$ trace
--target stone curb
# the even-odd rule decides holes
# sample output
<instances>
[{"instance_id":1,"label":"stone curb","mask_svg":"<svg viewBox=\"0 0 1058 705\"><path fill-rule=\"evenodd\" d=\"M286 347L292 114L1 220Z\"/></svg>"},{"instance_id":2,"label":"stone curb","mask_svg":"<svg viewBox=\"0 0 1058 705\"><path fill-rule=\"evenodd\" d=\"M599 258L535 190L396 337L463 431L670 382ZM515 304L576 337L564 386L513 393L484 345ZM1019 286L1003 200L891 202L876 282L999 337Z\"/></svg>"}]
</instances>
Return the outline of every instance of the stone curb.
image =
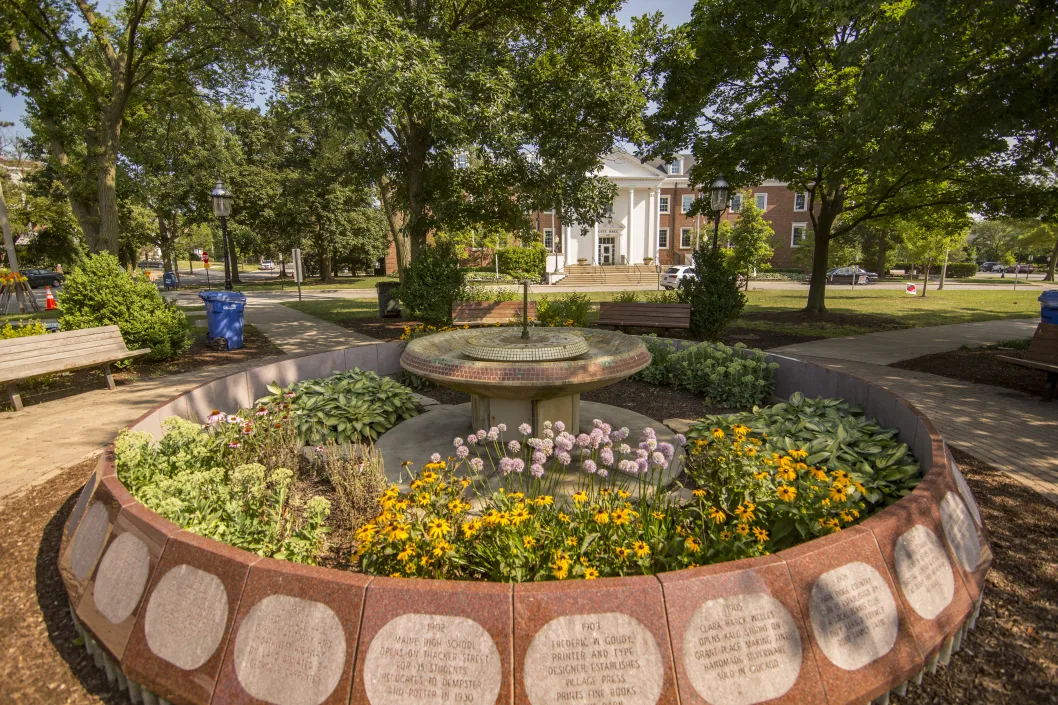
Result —
<instances>
[{"instance_id":1,"label":"stone curb","mask_svg":"<svg viewBox=\"0 0 1058 705\"><path fill-rule=\"evenodd\" d=\"M587 702L749 705L756 702L849 704L884 703L948 661L977 620L992 553L972 494L932 423L910 404L868 381L784 356L768 355L778 366L776 395L842 396L899 433L923 465L924 478L913 493L856 526L776 554L652 576L514 585L380 578L265 559L182 530L137 503L115 477L113 449L106 450L69 516L58 565L70 600L71 616L90 656L134 703L276 703L280 705L454 703L551 703ZM282 384L356 367L390 375L399 371L400 342L305 355L208 382L143 416L131 428L160 436L162 419L174 415L203 419L214 406L226 410L250 406L266 383Z\"/></svg>"}]
</instances>

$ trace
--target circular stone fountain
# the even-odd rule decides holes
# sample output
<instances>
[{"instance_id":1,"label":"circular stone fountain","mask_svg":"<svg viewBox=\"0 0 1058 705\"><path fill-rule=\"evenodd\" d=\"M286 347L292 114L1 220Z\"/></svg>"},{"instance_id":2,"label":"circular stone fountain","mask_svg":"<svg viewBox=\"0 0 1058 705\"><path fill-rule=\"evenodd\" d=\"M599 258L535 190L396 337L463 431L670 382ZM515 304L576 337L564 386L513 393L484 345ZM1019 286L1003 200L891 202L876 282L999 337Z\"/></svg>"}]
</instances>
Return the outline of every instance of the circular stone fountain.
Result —
<instances>
[{"instance_id":1,"label":"circular stone fountain","mask_svg":"<svg viewBox=\"0 0 1058 705\"><path fill-rule=\"evenodd\" d=\"M650 364L651 356L640 339L619 332L578 328L533 328L526 340L523 329L503 328L461 330L431 335L409 342L400 360L403 369L441 385L471 394L474 428L490 428L504 422L511 430L526 422L536 429L545 421L562 421L571 433L579 433L580 393L617 383Z\"/></svg>"}]
</instances>

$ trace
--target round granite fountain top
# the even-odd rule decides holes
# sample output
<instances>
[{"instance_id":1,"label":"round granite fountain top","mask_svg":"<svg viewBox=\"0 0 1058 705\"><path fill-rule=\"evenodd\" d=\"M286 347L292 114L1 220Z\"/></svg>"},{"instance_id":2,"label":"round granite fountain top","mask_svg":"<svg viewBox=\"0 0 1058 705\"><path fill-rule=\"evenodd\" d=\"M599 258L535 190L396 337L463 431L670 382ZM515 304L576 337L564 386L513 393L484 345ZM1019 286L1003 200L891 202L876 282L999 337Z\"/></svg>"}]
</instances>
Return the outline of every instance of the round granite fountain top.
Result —
<instances>
[{"instance_id":1,"label":"round granite fountain top","mask_svg":"<svg viewBox=\"0 0 1058 705\"><path fill-rule=\"evenodd\" d=\"M516 400L553 398L597 389L629 377L650 363L651 356L640 339L620 332L589 328L532 329L529 342L520 338L521 329L517 327L486 329L467 329L435 334L410 341L401 357L401 365L408 371L441 385L470 393L496 398Z\"/></svg>"},{"instance_id":2,"label":"round granite fountain top","mask_svg":"<svg viewBox=\"0 0 1058 705\"><path fill-rule=\"evenodd\" d=\"M493 361L541 362L572 359L589 352L589 345L582 334L563 329L533 329L528 340L521 338L521 329L508 327L491 329L473 333L465 338L462 352L465 356L478 360Z\"/></svg>"}]
</instances>

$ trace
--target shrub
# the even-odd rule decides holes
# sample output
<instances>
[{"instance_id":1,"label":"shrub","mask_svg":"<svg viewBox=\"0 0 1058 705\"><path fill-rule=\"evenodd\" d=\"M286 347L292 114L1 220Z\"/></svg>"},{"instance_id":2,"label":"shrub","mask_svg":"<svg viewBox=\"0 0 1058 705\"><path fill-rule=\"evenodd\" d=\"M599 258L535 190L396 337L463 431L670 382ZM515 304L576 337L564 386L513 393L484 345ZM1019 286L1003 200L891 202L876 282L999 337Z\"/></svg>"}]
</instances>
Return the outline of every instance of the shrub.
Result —
<instances>
[{"instance_id":1,"label":"shrub","mask_svg":"<svg viewBox=\"0 0 1058 705\"><path fill-rule=\"evenodd\" d=\"M537 303L537 321L539 325L552 327L561 326L588 327L588 316L591 309L591 301L587 295L577 292L573 292L568 294L554 298L547 296L542 297Z\"/></svg>"},{"instance_id":2,"label":"shrub","mask_svg":"<svg viewBox=\"0 0 1058 705\"><path fill-rule=\"evenodd\" d=\"M490 302L505 302L514 301L519 298L519 292L513 289L507 288L493 288L480 286L472 284L466 287L463 301Z\"/></svg>"},{"instance_id":3,"label":"shrub","mask_svg":"<svg viewBox=\"0 0 1058 705\"><path fill-rule=\"evenodd\" d=\"M500 250L495 255L498 259L498 264L500 272L520 281L527 279L533 282L538 282L542 280L545 273L547 251L541 243L531 243L518 247L512 247Z\"/></svg>"},{"instance_id":4,"label":"shrub","mask_svg":"<svg viewBox=\"0 0 1058 705\"><path fill-rule=\"evenodd\" d=\"M403 282L396 291L396 296L410 311L413 316L430 325L449 325L452 321L451 309L454 301L465 300L466 292L465 271L459 267L455 243L450 240L438 240L422 249L406 270Z\"/></svg>"},{"instance_id":5,"label":"shrub","mask_svg":"<svg viewBox=\"0 0 1058 705\"><path fill-rule=\"evenodd\" d=\"M642 336L642 340L652 356L651 363L645 368L633 375L633 379L637 379L658 386L669 384L669 364L672 357L675 353L675 342L665 339L660 339L654 336Z\"/></svg>"},{"instance_id":6,"label":"shrub","mask_svg":"<svg viewBox=\"0 0 1058 705\"><path fill-rule=\"evenodd\" d=\"M174 357L186 349L189 343L189 324L184 314L171 304L165 301L155 286L144 276L130 276L120 265L116 257L107 253L88 256L67 276L57 301L61 316L59 321L62 330L72 330L117 324L125 343L131 349L150 348L151 352L144 357L149 360L162 360Z\"/></svg>"},{"instance_id":7,"label":"shrub","mask_svg":"<svg viewBox=\"0 0 1058 705\"><path fill-rule=\"evenodd\" d=\"M382 457L372 446L355 444L351 445L340 445L329 443L316 449L313 466L333 487L336 506L334 522L349 530L355 529L374 516L378 501L388 484L384 471Z\"/></svg>"},{"instance_id":8,"label":"shrub","mask_svg":"<svg viewBox=\"0 0 1058 705\"><path fill-rule=\"evenodd\" d=\"M613 294L612 301L618 303L638 303L638 296L636 291L623 291Z\"/></svg>"},{"instance_id":9,"label":"shrub","mask_svg":"<svg viewBox=\"0 0 1058 705\"><path fill-rule=\"evenodd\" d=\"M897 430L881 427L876 420L867 418L861 409L840 399L807 399L799 392L792 395L788 402L725 417L705 417L688 432L690 438L707 438L715 426L728 431L736 424L745 425L752 433L767 439L760 449L769 452L784 452L800 448L808 453L804 463L846 473L864 486L865 501L871 504L892 503L913 490L920 477L919 465L905 444L896 440Z\"/></svg>"},{"instance_id":10,"label":"shrub","mask_svg":"<svg viewBox=\"0 0 1058 705\"><path fill-rule=\"evenodd\" d=\"M296 433L302 444L315 445L331 440L341 443L357 443L374 440L399 422L418 415L417 403L411 390L392 379L379 376L373 372L354 369L322 379L303 380L286 389L271 385L267 388L272 394L259 400L256 404L266 409L289 403L289 412Z\"/></svg>"},{"instance_id":11,"label":"shrub","mask_svg":"<svg viewBox=\"0 0 1058 705\"><path fill-rule=\"evenodd\" d=\"M978 270L978 265L974 262L961 262L957 263L948 263L946 273L946 277L957 278L963 278L975 276ZM938 275L940 270L938 269Z\"/></svg>"},{"instance_id":12,"label":"shrub","mask_svg":"<svg viewBox=\"0 0 1058 705\"><path fill-rule=\"evenodd\" d=\"M720 251L699 247L694 253L695 279L685 278L680 283L679 292L680 302L692 304L690 330L692 335L701 340L717 340L729 324L739 316L746 302L746 297L739 288L738 275L725 266L724 257Z\"/></svg>"},{"instance_id":13,"label":"shrub","mask_svg":"<svg viewBox=\"0 0 1058 705\"><path fill-rule=\"evenodd\" d=\"M19 321L17 326L13 326L10 322L5 324L0 330L0 340L39 335L47 334L47 330L43 323L39 320L32 320L30 321Z\"/></svg>"},{"instance_id":14,"label":"shrub","mask_svg":"<svg viewBox=\"0 0 1058 705\"><path fill-rule=\"evenodd\" d=\"M707 404L724 408L747 407L764 402L771 394L774 386L774 371L779 365L767 361L766 354L759 350L751 350L749 354L745 354L746 346L740 343L733 348L722 344L710 343L701 343L693 346L684 348L670 357L667 364L669 384L704 396Z\"/></svg>"},{"instance_id":15,"label":"shrub","mask_svg":"<svg viewBox=\"0 0 1058 705\"><path fill-rule=\"evenodd\" d=\"M680 303L679 292L674 290L661 290L653 292L646 292L644 295L644 301L648 303L663 304Z\"/></svg>"}]
</instances>

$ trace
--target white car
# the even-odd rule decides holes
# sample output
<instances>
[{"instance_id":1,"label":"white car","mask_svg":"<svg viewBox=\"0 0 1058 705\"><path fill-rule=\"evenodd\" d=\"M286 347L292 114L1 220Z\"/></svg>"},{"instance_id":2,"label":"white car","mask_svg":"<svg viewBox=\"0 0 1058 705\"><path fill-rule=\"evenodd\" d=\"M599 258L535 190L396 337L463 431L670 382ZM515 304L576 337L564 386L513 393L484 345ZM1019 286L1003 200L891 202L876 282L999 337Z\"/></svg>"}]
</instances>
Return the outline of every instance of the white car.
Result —
<instances>
[{"instance_id":1,"label":"white car","mask_svg":"<svg viewBox=\"0 0 1058 705\"><path fill-rule=\"evenodd\" d=\"M676 289L684 278L696 279L696 273L693 266L685 265L669 267L664 273L661 278L661 285L664 289L669 290Z\"/></svg>"},{"instance_id":2,"label":"white car","mask_svg":"<svg viewBox=\"0 0 1058 705\"><path fill-rule=\"evenodd\" d=\"M270 271L275 269L275 265L273 261L269 260L264 260L260 265L260 269L263 270Z\"/></svg>"}]
</instances>

